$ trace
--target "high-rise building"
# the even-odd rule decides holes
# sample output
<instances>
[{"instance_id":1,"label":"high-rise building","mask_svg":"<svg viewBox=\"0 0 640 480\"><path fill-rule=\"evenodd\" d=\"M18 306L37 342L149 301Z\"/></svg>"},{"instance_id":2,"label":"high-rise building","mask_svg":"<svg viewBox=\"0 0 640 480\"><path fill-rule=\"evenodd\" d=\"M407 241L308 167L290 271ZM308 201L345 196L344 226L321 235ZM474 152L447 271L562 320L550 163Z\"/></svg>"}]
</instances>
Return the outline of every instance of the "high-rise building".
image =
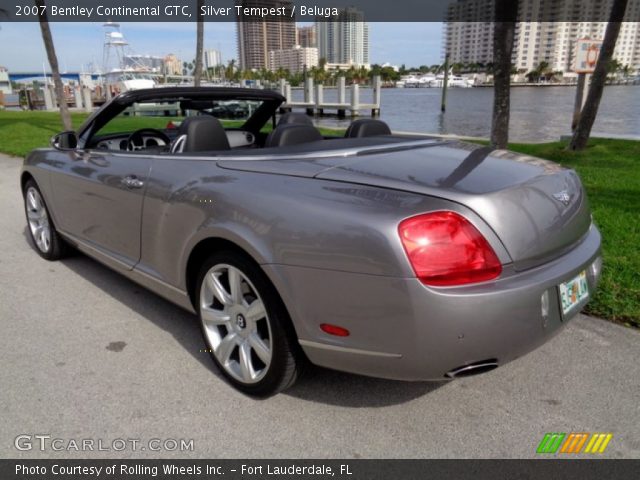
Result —
<instances>
[{"instance_id":1,"label":"high-rise building","mask_svg":"<svg viewBox=\"0 0 640 480\"><path fill-rule=\"evenodd\" d=\"M584 38L603 40L607 22L519 22L516 27L513 56L512 61L517 69L530 71L534 69L542 62L548 63L550 70L565 72L572 70L575 62L577 40ZM636 22L623 22L616 45L613 56L620 64L625 65L636 71L640 69L640 25Z\"/></svg>"},{"instance_id":2,"label":"high-rise building","mask_svg":"<svg viewBox=\"0 0 640 480\"><path fill-rule=\"evenodd\" d=\"M316 22L317 40L320 58L326 59L327 63L336 64L350 64L356 66L364 66L369 67L369 32L368 25L364 20L364 15L362 11L350 7L342 10L336 15L324 20Z\"/></svg>"},{"instance_id":3,"label":"high-rise building","mask_svg":"<svg viewBox=\"0 0 640 480\"><path fill-rule=\"evenodd\" d=\"M603 39L608 22L580 21L586 18L604 18L611 7L612 0L520 0L519 11L519 21L516 25L512 61L516 69L527 72L536 69L541 62L546 62L552 71L568 72L572 70L575 59L576 40L583 38ZM449 6L444 33L444 54L449 56L450 63L478 63L487 64L493 62L493 23L484 21L493 7L493 0L459 0ZM640 23L627 21L622 24L613 57L623 65L627 65L633 70L640 71ZM539 21L546 10L553 8L556 16L567 21L544 22ZM626 14L628 18L636 18L640 12L638 2L630 2Z\"/></svg>"},{"instance_id":4,"label":"high-rise building","mask_svg":"<svg viewBox=\"0 0 640 480\"><path fill-rule=\"evenodd\" d=\"M295 19L278 17L271 20L267 17L253 20L244 19L244 21L237 19L237 38L239 65L241 69L258 69L267 68L269 51L292 49L296 43L296 32ZM236 0L236 4L246 7L269 8L278 8L285 7L289 12L293 6L290 0Z\"/></svg>"},{"instance_id":5,"label":"high-rise building","mask_svg":"<svg viewBox=\"0 0 640 480\"><path fill-rule=\"evenodd\" d=\"M166 75L182 75L183 71L183 66L181 60L174 54L168 54L164 59L164 67Z\"/></svg>"},{"instance_id":6,"label":"high-rise building","mask_svg":"<svg viewBox=\"0 0 640 480\"><path fill-rule=\"evenodd\" d=\"M316 27L312 25L313 26L303 26L297 28L297 45L303 48L317 48L317 44Z\"/></svg>"},{"instance_id":7,"label":"high-rise building","mask_svg":"<svg viewBox=\"0 0 640 480\"><path fill-rule=\"evenodd\" d=\"M296 45L293 49L276 50L269 52L269 69L273 71L277 70L281 68L288 70L292 73L298 73L304 71L305 68L310 68L318 65L318 48L307 48Z\"/></svg>"},{"instance_id":8,"label":"high-rise building","mask_svg":"<svg viewBox=\"0 0 640 480\"><path fill-rule=\"evenodd\" d=\"M216 49L208 49L203 51L203 68L207 69L216 67L222 64L222 55L220 51Z\"/></svg>"}]
</instances>

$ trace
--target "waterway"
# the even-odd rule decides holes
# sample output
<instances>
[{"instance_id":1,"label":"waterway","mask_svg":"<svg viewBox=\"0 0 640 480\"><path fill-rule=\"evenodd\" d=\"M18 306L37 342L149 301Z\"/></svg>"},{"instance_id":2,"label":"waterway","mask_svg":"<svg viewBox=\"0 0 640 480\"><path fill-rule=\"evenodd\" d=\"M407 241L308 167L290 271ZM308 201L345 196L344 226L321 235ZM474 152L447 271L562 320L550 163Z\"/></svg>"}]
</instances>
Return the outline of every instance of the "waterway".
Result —
<instances>
[{"instance_id":1,"label":"waterway","mask_svg":"<svg viewBox=\"0 0 640 480\"><path fill-rule=\"evenodd\" d=\"M382 89L381 119L388 123L393 130L478 137L488 137L490 133L493 92L493 88L453 88L448 90L446 112L441 114L440 107L442 90L438 88L406 89ZM569 134L576 87L559 87L513 87L511 93L510 141L539 142L558 140L560 136ZM640 136L640 85L606 86L593 130L594 133L630 136ZM342 120L334 116L316 118L317 125L346 128L351 120L347 118ZM373 103L373 91L364 87L360 92L361 103ZM337 102L337 89L326 88L324 92L325 103ZM293 89L294 101L301 101L304 93L300 89ZM363 117L371 112L362 111ZM347 102L350 95L347 90Z\"/></svg>"},{"instance_id":2,"label":"waterway","mask_svg":"<svg viewBox=\"0 0 640 480\"><path fill-rule=\"evenodd\" d=\"M490 135L493 88L448 89L446 114L440 111L442 89L435 88L419 89L382 89L381 119L388 123L394 130L485 137ZM537 142L556 140L562 135L568 134L570 130L576 87L518 87L511 90L510 140L514 141ZM592 132L608 134L640 136L640 85L606 86ZM350 120L339 120L333 117L323 117L316 122L321 125L345 127ZM372 103L372 90L362 88L360 98L362 103ZM335 89L325 89L324 96L325 102L336 102L337 93ZM294 100L301 100L302 92L294 89ZM347 90L347 102L350 95Z\"/></svg>"}]
</instances>

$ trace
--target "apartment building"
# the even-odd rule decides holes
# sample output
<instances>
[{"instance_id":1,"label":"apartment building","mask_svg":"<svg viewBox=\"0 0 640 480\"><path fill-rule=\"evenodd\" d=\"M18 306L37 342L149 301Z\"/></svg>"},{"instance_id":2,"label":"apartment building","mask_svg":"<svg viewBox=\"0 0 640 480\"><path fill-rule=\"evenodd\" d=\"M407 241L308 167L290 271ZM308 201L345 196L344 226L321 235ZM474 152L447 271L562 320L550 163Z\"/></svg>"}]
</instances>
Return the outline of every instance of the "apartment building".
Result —
<instances>
[{"instance_id":1,"label":"apartment building","mask_svg":"<svg viewBox=\"0 0 640 480\"><path fill-rule=\"evenodd\" d=\"M288 70L292 73L298 73L310 68L318 65L319 60L317 48L308 48L297 45L293 49L276 50L269 52L269 63L268 68L274 71L280 68Z\"/></svg>"},{"instance_id":2,"label":"apartment building","mask_svg":"<svg viewBox=\"0 0 640 480\"><path fill-rule=\"evenodd\" d=\"M518 70L529 71L535 69L542 61L547 62L553 71L570 72L574 65L576 42L580 38L603 39L608 22L582 21L577 20L588 18L605 18L611 6L611 0L520 0L519 21L516 26L512 61ZM493 0L458 0L449 7L444 30L444 55L448 54L451 63L491 63L493 54L493 23L486 21L493 8ZM627 21L623 23L614 53L614 58L623 65L627 65L634 71L640 70L640 23ZM630 2L625 18L638 18L640 14L640 2ZM556 17L567 21L542 22L537 20Z\"/></svg>"},{"instance_id":3,"label":"apartment building","mask_svg":"<svg viewBox=\"0 0 640 480\"><path fill-rule=\"evenodd\" d=\"M280 17L271 19L267 17L241 21L238 19L236 23L237 29L237 42L239 65L241 69L258 69L267 68L268 64L270 51L292 49L296 43L296 27L294 18L284 19ZM245 7L272 8L284 7L288 9L292 8L292 2L287 0L238 0L236 3Z\"/></svg>"},{"instance_id":4,"label":"apartment building","mask_svg":"<svg viewBox=\"0 0 640 480\"><path fill-rule=\"evenodd\" d=\"M350 7L340 11L337 15L316 23L317 38L319 57L326 59L329 64L347 64L357 66L370 67L369 52L369 30L368 25L364 20L364 13L356 8Z\"/></svg>"}]
</instances>

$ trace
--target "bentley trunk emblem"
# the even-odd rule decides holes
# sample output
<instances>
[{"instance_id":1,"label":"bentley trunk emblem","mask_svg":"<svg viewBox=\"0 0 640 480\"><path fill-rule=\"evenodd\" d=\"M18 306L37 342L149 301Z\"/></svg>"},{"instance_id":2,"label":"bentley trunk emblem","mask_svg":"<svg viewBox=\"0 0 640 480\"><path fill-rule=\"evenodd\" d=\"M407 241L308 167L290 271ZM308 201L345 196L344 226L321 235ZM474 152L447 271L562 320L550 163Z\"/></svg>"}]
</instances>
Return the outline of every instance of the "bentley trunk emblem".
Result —
<instances>
[{"instance_id":1,"label":"bentley trunk emblem","mask_svg":"<svg viewBox=\"0 0 640 480\"><path fill-rule=\"evenodd\" d=\"M554 194L552 196L557 200L565 205L569 205L571 199L571 195L565 190L562 191Z\"/></svg>"}]
</instances>

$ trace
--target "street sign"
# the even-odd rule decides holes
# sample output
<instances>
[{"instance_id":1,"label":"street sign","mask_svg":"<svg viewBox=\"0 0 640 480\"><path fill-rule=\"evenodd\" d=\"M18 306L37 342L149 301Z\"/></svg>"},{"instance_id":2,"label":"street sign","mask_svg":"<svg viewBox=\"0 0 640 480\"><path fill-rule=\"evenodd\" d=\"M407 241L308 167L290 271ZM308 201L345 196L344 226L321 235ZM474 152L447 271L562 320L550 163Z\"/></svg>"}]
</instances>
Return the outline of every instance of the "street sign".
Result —
<instances>
[{"instance_id":1,"label":"street sign","mask_svg":"<svg viewBox=\"0 0 640 480\"><path fill-rule=\"evenodd\" d=\"M576 46L576 54L574 68L575 73L582 73L589 74L594 72L599 55L602 43L600 40L578 39Z\"/></svg>"}]
</instances>

